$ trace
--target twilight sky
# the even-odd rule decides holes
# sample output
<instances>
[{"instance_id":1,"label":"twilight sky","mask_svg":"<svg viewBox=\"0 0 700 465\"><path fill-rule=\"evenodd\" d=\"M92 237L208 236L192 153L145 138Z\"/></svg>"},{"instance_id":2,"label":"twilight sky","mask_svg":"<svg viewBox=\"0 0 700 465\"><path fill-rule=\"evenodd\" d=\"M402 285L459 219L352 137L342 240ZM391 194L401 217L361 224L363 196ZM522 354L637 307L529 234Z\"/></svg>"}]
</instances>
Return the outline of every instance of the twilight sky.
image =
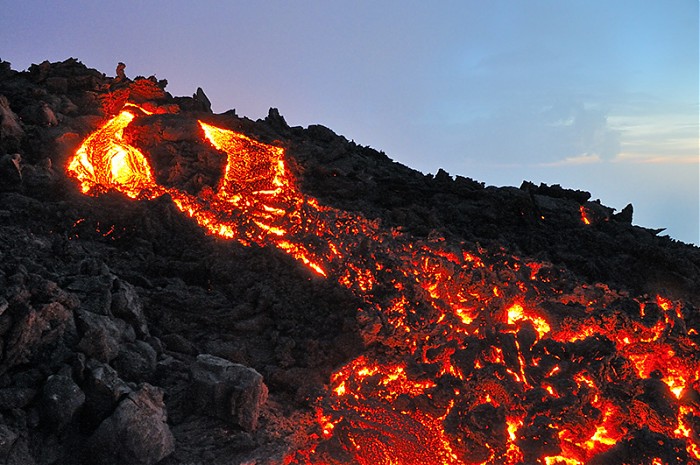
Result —
<instances>
[{"instance_id":1,"label":"twilight sky","mask_svg":"<svg viewBox=\"0 0 700 465\"><path fill-rule=\"evenodd\" d=\"M127 76L152 75L169 80L168 91L174 95L191 95L201 85L218 113L235 107L238 114L253 119L265 117L269 107L277 107L290 125L322 124L358 143L382 150L394 160L426 173L435 173L439 168L497 186L519 186L524 179L591 191L593 198L619 210L629 203L635 206L634 224L652 228L667 228L665 235L700 245L699 134L699 4L697 0L588 0L334 1L214 1L73 1L1 0L0 57L21 71L44 60L59 61L72 57L111 76L119 60L125 62Z\"/></svg>"}]
</instances>

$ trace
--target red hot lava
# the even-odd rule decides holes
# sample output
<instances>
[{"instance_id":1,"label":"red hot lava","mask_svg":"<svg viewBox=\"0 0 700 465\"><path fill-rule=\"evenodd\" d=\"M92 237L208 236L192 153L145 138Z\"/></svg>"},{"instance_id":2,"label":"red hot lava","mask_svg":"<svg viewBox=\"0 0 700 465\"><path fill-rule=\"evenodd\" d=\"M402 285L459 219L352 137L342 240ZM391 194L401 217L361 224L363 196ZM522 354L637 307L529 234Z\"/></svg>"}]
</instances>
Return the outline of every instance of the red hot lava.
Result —
<instances>
[{"instance_id":1,"label":"red hot lava","mask_svg":"<svg viewBox=\"0 0 700 465\"><path fill-rule=\"evenodd\" d=\"M140 111L130 105L87 137L68 164L68 173L77 179L83 192L95 195L113 189L136 199L149 199L168 193L179 208L212 234L249 244L274 245L318 273L348 288L366 302L358 315L367 345L366 354L343 366L331 377L327 397L318 400L318 433L309 447L289 454L285 463L401 465L418 464L484 464L687 463L700 460L700 369L697 328L688 317L698 309L657 296L631 296L602 285L586 285L552 264L528 262L500 250L473 249L436 236L428 240L413 238L358 215L319 205L315 199L301 193L285 164L285 150L200 121L202 136L228 160L217 189L198 197L156 184L147 156L124 140L124 130ZM582 208L582 222L590 224Z\"/></svg>"}]
</instances>

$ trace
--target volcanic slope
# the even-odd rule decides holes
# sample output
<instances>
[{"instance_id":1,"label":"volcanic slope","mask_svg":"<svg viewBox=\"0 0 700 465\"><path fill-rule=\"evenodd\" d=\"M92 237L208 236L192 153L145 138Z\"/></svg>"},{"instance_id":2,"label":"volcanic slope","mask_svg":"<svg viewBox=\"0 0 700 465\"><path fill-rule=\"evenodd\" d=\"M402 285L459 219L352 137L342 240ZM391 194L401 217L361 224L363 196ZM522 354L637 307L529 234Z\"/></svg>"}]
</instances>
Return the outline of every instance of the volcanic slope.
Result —
<instances>
[{"instance_id":1,"label":"volcanic slope","mask_svg":"<svg viewBox=\"0 0 700 465\"><path fill-rule=\"evenodd\" d=\"M579 191L524 182L520 188L497 188L444 172L426 176L320 126L290 127L274 108L264 120L252 121L231 111L215 116L203 91L190 97L172 97L157 78L108 77L72 59L59 63L44 62L19 73L3 62L0 68L0 310L0 335L4 343L0 371L1 452L9 463L93 463L97 453L101 463L490 463L691 463L700 459L699 360L700 250L632 224L632 206L618 213Z\"/></svg>"}]
</instances>

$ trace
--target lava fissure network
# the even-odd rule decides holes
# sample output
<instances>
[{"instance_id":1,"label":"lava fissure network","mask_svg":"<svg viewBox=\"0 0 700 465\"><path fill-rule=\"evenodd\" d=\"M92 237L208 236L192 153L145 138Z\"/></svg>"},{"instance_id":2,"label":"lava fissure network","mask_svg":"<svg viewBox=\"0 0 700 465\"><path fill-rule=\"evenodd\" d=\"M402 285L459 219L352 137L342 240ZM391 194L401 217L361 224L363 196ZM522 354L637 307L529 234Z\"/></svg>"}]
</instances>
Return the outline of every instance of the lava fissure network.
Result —
<instances>
[{"instance_id":1,"label":"lava fissure network","mask_svg":"<svg viewBox=\"0 0 700 465\"><path fill-rule=\"evenodd\" d=\"M67 165L68 173L77 180L84 194L96 195L113 189L139 201L168 194L178 208L210 233L248 245L273 246L295 258L321 279L332 279L361 298L365 305L357 311L366 345L365 353L337 370L331 377L326 394L317 400L318 431L305 448L288 453L285 463L430 464L554 464L618 463L632 448L643 463L687 463L700 460L697 431L700 424L698 334L689 316L698 310L683 302L667 300L664 296L632 296L600 284L585 284L550 264L521 259L503 250L488 250L450 242L436 234L427 239L415 238L357 214L328 207L302 192L287 167L284 150L228 129L199 120L200 137L227 161L218 185L196 195L158 184L147 155L125 138L124 131L135 119L148 117L144 110L129 104L86 138ZM592 223L581 207L582 228Z\"/></svg>"}]
</instances>

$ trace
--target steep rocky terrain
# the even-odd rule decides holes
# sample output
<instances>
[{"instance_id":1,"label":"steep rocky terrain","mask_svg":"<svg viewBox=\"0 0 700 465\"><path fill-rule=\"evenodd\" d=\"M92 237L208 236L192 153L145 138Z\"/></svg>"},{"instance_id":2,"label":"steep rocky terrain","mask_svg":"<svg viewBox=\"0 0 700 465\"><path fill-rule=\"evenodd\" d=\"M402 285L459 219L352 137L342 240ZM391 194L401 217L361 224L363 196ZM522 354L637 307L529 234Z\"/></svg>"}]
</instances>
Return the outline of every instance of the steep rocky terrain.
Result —
<instances>
[{"instance_id":1,"label":"steep rocky terrain","mask_svg":"<svg viewBox=\"0 0 700 465\"><path fill-rule=\"evenodd\" d=\"M86 137L129 102L154 115L137 119L125 132L125 138L149 155L159 184L196 196L214 188L221 178L225 161L200 140L194 121L201 118L242 133L258 141L285 148L286 165L299 184L299 191L331 209L360 217L410 244L447 243L459 248L519 257L516 261L540 263L571 289L614 289L617 295L667 299L677 303L689 353L697 354L700 296L700 249L632 224L632 206L619 212L591 200L590 193L524 182L520 188L492 187L441 171L427 176L394 162L382 152L353 143L322 126L290 127L274 108L264 120L252 121L231 111L214 116L201 89L191 97L173 97L165 91L167 82L152 77L129 79L121 67L113 78L71 59L58 63L43 62L21 73L0 62L0 457L10 464L132 463L153 464L289 463L309 459L295 454L324 437L318 404L327 398L332 374L360 356L400 350L367 319L368 309L383 296L361 294L331 278L321 276L273 245L249 244L210 235L176 207L168 195L137 201L115 191L87 197L66 173L67 163ZM645 449L644 461L663 456L668 464L690 459L683 443L670 441L658 453ZM676 426L666 426L625 438L632 446L648 438L667 438ZM685 385L685 405L698 405L697 375ZM340 463L353 462L334 444L321 451ZM687 441L697 441L700 417L692 416L694 423ZM622 463L631 453L617 451L607 463ZM359 256L374 245L361 243L354 250ZM522 438L520 449L535 448Z\"/></svg>"}]
</instances>

